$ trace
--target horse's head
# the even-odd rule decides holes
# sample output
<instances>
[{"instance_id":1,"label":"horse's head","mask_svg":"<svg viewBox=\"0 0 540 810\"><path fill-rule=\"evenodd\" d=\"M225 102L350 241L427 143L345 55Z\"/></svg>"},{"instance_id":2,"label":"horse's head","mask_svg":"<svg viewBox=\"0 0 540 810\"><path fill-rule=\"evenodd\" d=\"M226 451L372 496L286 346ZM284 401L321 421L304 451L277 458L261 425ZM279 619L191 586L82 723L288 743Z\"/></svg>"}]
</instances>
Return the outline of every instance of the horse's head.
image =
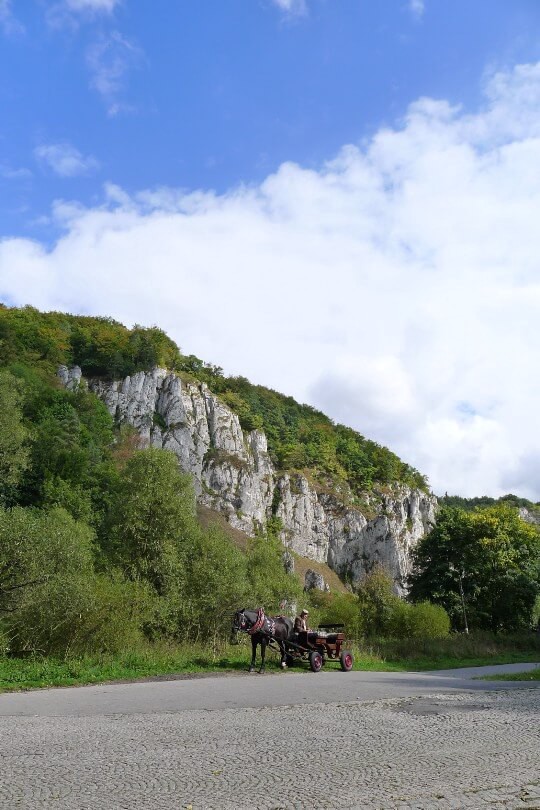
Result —
<instances>
[{"instance_id":1,"label":"horse's head","mask_svg":"<svg viewBox=\"0 0 540 810\"><path fill-rule=\"evenodd\" d=\"M256 610L250 610L242 609L235 612L231 630L231 643L237 642L237 632L242 631L252 634L259 631L264 624L265 616L263 607Z\"/></svg>"},{"instance_id":2,"label":"horse's head","mask_svg":"<svg viewBox=\"0 0 540 810\"><path fill-rule=\"evenodd\" d=\"M231 629L230 643L234 644L238 643L238 632L245 631L250 628L250 623L245 614L245 609L235 611Z\"/></svg>"}]
</instances>

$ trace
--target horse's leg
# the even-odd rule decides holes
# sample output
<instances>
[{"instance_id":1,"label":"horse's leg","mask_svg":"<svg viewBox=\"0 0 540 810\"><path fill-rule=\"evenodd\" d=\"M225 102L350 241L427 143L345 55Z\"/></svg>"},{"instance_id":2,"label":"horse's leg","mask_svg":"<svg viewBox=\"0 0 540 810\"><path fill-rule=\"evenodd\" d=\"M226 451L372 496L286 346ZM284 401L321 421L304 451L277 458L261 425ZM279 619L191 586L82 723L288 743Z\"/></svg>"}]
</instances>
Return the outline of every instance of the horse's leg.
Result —
<instances>
[{"instance_id":1,"label":"horse's leg","mask_svg":"<svg viewBox=\"0 0 540 810\"><path fill-rule=\"evenodd\" d=\"M256 653L257 647L257 641L254 635L251 639L252 647L252 657L249 669L249 672L253 672L255 668Z\"/></svg>"},{"instance_id":2,"label":"horse's leg","mask_svg":"<svg viewBox=\"0 0 540 810\"><path fill-rule=\"evenodd\" d=\"M259 674L262 674L265 670L265 657L267 641L266 640L263 635L260 642L261 648L261 666L259 670Z\"/></svg>"},{"instance_id":3,"label":"horse's leg","mask_svg":"<svg viewBox=\"0 0 540 810\"><path fill-rule=\"evenodd\" d=\"M283 670L287 667L286 658L286 650L284 641L280 640L277 641L281 654L281 658L280 665Z\"/></svg>"}]
</instances>

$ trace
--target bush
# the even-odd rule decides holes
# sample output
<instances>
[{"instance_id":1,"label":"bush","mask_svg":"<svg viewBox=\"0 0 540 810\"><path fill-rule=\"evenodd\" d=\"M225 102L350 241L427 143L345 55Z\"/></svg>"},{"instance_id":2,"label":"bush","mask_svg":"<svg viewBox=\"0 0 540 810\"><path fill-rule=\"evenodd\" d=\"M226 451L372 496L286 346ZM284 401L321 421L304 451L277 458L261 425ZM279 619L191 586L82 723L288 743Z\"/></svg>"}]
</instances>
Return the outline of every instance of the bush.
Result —
<instances>
[{"instance_id":1,"label":"bush","mask_svg":"<svg viewBox=\"0 0 540 810\"><path fill-rule=\"evenodd\" d=\"M357 590L358 596L361 628L363 636L380 636L389 635L393 616L400 608L401 601L395 593L393 580L389 573L380 566L376 566L364 579Z\"/></svg>"},{"instance_id":2,"label":"bush","mask_svg":"<svg viewBox=\"0 0 540 810\"><path fill-rule=\"evenodd\" d=\"M433 604L428 602L424 602L414 605L406 605L409 610L408 617L408 626L406 636L408 638L428 639L443 638L449 634L450 630L450 618L442 606Z\"/></svg>"},{"instance_id":3,"label":"bush","mask_svg":"<svg viewBox=\"0 0 540 810\"><path fill-rule=\"evenodd\" d=\"M17 611L22 603L31 598L35 590L57 578L68 582L70 578L93 574L93 561L92 550L93 534L89 527L77 522L62 509L42 510L16 507L11 510L0 509L0 614L10 614Z\"/></svg>"},{"instance_id":4,"label":"bush","mask_svg":"<svg viewBox=\"0 0 540 810\"><path fill-rule=\"evenodd\" d=\"M59 655L82 654L90 652L117 652L128 648L139 647L143 640L142 625L151 611L151 600L148 594L141 586L112 579L104 575L96 576L92 575L68 578L56 577L33 590L9 621L10 651L15 654L30 650Z\"/></svg>"},{"instance_id":5,"label":"bush","mask_svg":"<svg viewBox=\"0 0 540 810\"><path fill-rule=\"evenodd\" d=\"M343 624L348 638L358 641L362 634L362 624L359 610L358 599L355 595L347 593L341 593L323 594L319 592L321 597L326 597L325 604L321 605L320 616L320 624Z\"/></svg>"},{"instance_id":6,"label":"bush","mask_svg":"<svg viewBox=\"0 0 540 810\"><path fill-rule=\"evenodd\" d=\"M3 643L15 654L30 650L39 650L48 653L84 652L91 650L110 651L117 650L141 638L140 627L152 608L146 589L122 581L113 574L96 576L94 569L93 546L94 535L89 527L75 520L63 509L42 510L17 507L11 510L0 510L0 636L9 641Z\"/></svg>"}]
</instances>

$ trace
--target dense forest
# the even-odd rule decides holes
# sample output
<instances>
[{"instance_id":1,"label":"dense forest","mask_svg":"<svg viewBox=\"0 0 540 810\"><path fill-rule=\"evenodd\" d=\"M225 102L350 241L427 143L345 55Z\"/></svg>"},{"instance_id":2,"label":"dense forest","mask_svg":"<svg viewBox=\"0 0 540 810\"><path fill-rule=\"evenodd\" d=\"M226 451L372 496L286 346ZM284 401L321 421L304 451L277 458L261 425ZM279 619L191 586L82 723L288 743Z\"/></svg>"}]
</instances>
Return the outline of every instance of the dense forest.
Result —
<instances>
[{"instance_id":1,"label":"dense forest","mask_svg":"<svg viewBox=\"0 0 540 810\"><path fill-rule=\"evenodd\" d=\"M439 503L444 506L456 507L467 511L499 505L506 505L518 508L522 507L528 510L534 516L538 515L540 520L540 502L535 503L527 499L511 494L504 495L497 499L486 496L467 498L459 496L451 496L447 494L439 499Z\"/></svg>"}]
</instances>

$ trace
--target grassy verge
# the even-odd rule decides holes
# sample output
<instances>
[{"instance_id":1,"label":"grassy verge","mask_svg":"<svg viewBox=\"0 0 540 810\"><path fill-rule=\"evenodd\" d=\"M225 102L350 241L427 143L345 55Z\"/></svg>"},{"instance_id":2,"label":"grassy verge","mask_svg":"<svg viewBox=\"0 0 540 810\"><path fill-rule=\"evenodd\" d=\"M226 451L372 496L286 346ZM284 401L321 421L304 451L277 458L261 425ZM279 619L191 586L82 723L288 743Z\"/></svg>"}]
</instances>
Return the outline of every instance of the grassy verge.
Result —
<instances>
[{"instance_id":1,"label":"grassy verge","mask_svg":"<svg viewBox=\"0 0 540 810\"><path fill-rule=\"evenodd\" d=\"M480 679L483 680L525 681L540 681L540 667L539 667L531 671L517 673L506 675L487 676Z\"/></svg>"},{"instance_id":2,"label":"grassy verge","mask_svg":"<svg viewBox=\"0 0 540 810\"><path fill-rule=\"evenodd\" d=\"M66 659L36 656L22 659L12 658L0 658L0 692L43 687L77 685L182 675L187 677L207 673L246 671L250 658L249 640L245 637L239 646L223 645L213 653L207 645L185 645L172 648L155 646L141 651L130 651L122 654L86 656ZM486 634L454 636L436 640L398 640L380 639L352 647L355 659L354 670L377 671L420 671L505 663L540 662L540 638L532 634L494 637ZM275 653L267 656L267 671L278 671L279 661ZM306 671L307 665L294 666L294 672ZM522 678L531 679L528 672Z\"/></svg>"},{"instance_id":3,"label":"grassy verge","mask_svg":"<svg viewBox=\"0 0 540 810\"><path fill-rule=\"evenodd\" d=\"M165 648L153 648L137 652L130 651L113 655L90 655L65 659L50 657L34 656L26 658L0 658L0 691L9 691L29 688L99 683L108 681L133 680L180 674L191 675L209 672L232 671L245 669L248 658L248 651L242 647L225 647L214 657L207 647L193 645L189 647Z\"/></svg>"},{"instance_id":4,"label":"grassy verge","mask_svg":"<svg viewBox=\"0 0 540 810\"><path fill-rule=\"evenodd\" d=\"M439 639L376 639L362 645L362 654L367 655L366 669L377 668L369 666L369 660L380 660L384 665L384 670L397 671L411 670L419 671L511 663L532 662L540 662L540 637L533 633L502 634L496 635L478 632L469 635L455 634Z\"/></svg>"}]
</instances>

